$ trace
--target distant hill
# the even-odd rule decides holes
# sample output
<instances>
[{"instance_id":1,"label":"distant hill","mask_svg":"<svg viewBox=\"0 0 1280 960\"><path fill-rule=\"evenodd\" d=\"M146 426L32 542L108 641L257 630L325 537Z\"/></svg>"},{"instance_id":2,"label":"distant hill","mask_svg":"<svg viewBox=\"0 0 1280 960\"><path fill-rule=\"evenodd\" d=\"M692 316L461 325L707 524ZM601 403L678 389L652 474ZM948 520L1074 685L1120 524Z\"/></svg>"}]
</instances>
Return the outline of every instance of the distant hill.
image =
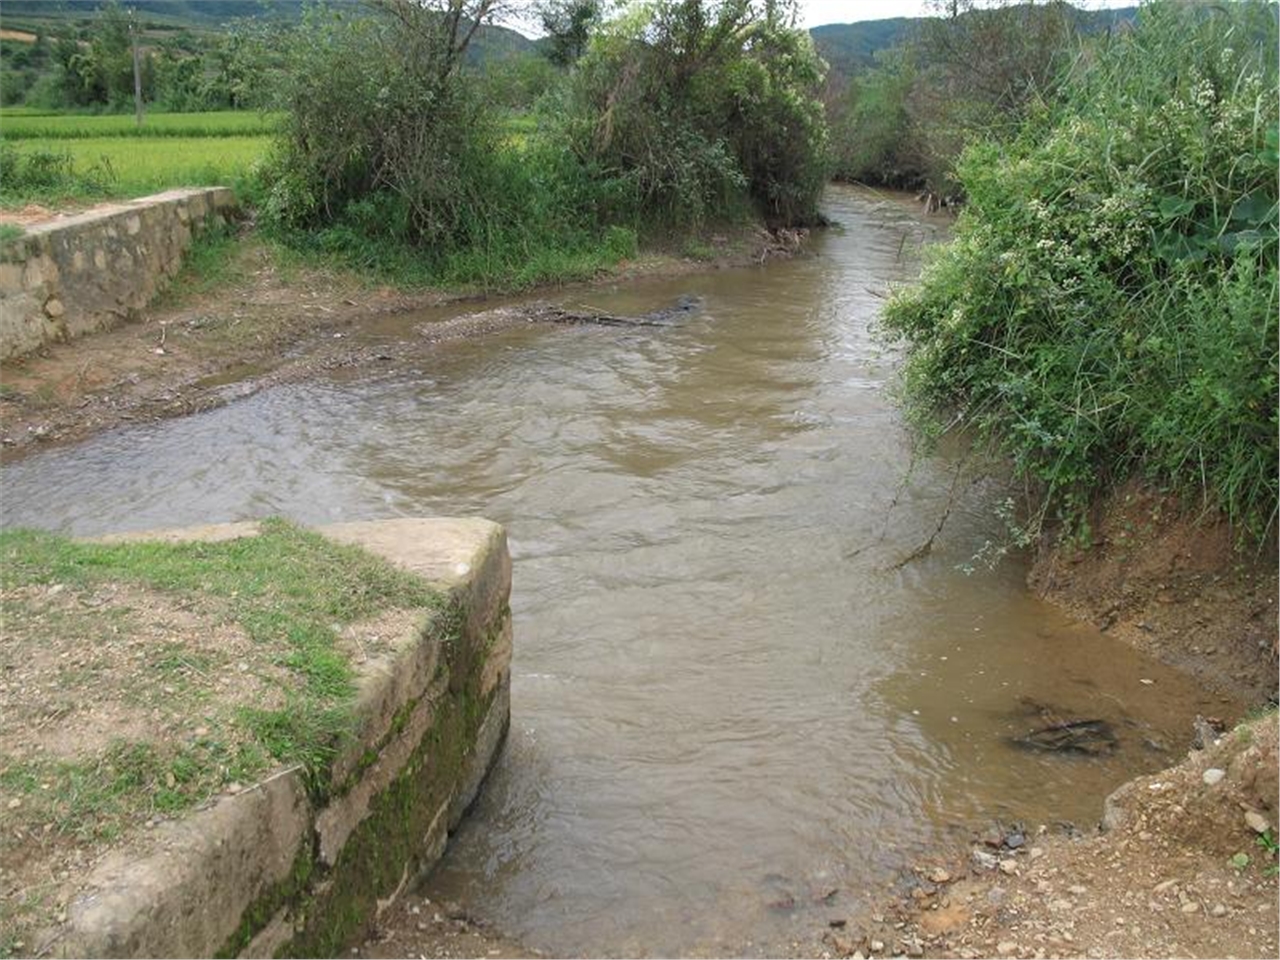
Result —
<instances>
[{"instance_id":1,"label":"distant hill","mask_svg":"<svg viewBox=\"0 0 1280 960\"><path fill-rule=\"evenodd\" d=\"M126 5L138 9L147 30L161 33L183 28L201 32L216 30L224 23L252 16L285 21L298 19L309 0L128 0ZM871 65L877 52L902 43L921 18L895 18L819 26L810 30L818 51L835 72L848 76ZM105 0L0 0L0 14L6 25L21 29L54 30L61 26L89 27ZM478 34L469 59L476 62L535 51L538 42L504 26L487 26ZM1136 6L1119 9L1079 12L1083 30L1105 30L1133 20L1138 12ZM335 0L339 4L356 0Z\"/></svg>"},{"instance_id":2,"label":"distant hill","mask_svg":"<svg viewBox=\"0 0 1280 960\"><path fill-rule=\"evenodd\" d=\"M810 32L818 52L827 62L833 71L848 77L871 65L877 52L896 46L906 40L914 28L924 18L892 18L845 24L832 24L811 28ZM1137 15L1138 7L1132 7L1092 11L1077 10L1079 28L1085 32L1100 32L1133 22Z\"/></svg>"},{"instance_id":3,"label":"distant hill","mask_svg":"<svg viewBox=\"0 0 1280 960\"><path fill-rule=\"evenodd\" d=\"M847 24L834 24L815 27L810 30L817 51L836 72L849 75L872 64L876 52L898 45L905 39L917 18L904 18L900 17Z\"/></svg>"},{"instance_id":4,"label":"distant hill","mask_svg":"<svg viewBox=\"0 0 1280 960\"><path fill-rule=\"evenodd\" d=\"M300 19L304 8L313 0L125 0L122 5L136 9L145 30L157 34L184 29L199 32L215 31L222 25L236 20L253 17L287 22ZM0 0L0 15L5 25L27 30L52 31L65 26L90 27L106 0ZM486 25L476 35L468 58L474 62L528 52L534 50L535 42L516 31L502 26ZM328 0L332 7L357 0Z\"/></svg>"}]
</instances>

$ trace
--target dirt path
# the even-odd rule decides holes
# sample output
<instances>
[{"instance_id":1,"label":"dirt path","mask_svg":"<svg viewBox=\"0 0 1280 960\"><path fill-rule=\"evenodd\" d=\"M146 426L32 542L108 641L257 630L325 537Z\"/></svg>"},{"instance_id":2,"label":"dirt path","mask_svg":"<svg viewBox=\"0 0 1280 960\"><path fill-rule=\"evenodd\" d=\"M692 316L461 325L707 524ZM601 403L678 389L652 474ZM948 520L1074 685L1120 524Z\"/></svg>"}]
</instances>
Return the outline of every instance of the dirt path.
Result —
<instances>
[{"instance_id":1,"label":"dirt path","mask_svg":"<svg viewBox=\"0 0 1280 960\"><path fill-rule=\"evenodd\" d=\"M203 291L201 278L184 271L167 294L135 320L112 330L51 347L0 366L0 460L12 460L41 445L77 441L111 427L184 415L216 407L275 384L299 380L334 368L370 366L395 359L402 346L372 343L358 335L381 318L456 303L458 315L424 330L416 347L485 335L526 320L476 294L435 291L407 292L386 287L372 287L353 274L283 264L271 248L251 235L238 241L218 276L228 278ZM659 254L642 257L592 281L558 289L552 296L651 275L674 276L749 263L791 254L799 246L797 237L776 237L759 231L725 238L714 261L696 261Z\"/></svg>"}]
</instances>

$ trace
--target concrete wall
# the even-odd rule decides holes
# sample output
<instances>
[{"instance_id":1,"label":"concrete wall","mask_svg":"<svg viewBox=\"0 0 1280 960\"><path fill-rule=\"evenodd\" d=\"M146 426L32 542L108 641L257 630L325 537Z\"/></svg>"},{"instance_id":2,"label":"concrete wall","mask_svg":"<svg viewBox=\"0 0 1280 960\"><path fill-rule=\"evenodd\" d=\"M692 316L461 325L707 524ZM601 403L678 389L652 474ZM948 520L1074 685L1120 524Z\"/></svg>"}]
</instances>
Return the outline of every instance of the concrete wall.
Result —
<instances>
[{"instance_id":1,"label":"concrete wall","mask_svg":"<svg viewBox=\"0 0 1280 960\"><path fill-rule=\"evenodd\" d=\"M223 222L236 208L231 190L217 187L172 191L29 227L23 237L0 244L0 360L25 354L52 342L63 341L115 325L147 305L177 272L195 234L208 225Z\"/></svg>"},{"instance_id":2,"label":"concrete wall","mask_svg":"<svg viewBox=\"0 0 1280 960\"><path fill-rule=\"evenodd\" d=\"M147 833L144 850L131 847L115 853L91 870L60 927L40 936L38 955L69 957L337 956L366 931L376 916L435 864L497 754L509 724L509 669L512 639L509 600L511 564L502 527L481 519L406 519L322 527L321 534L359 545L435 583L449 600L377 655L358 665L357 734L333 761L328 794L319 798L297 769L284 769L216 805ZM116 539L204 540L256 535L256 525L245 523Z\"/></svg>"}]
</instances>

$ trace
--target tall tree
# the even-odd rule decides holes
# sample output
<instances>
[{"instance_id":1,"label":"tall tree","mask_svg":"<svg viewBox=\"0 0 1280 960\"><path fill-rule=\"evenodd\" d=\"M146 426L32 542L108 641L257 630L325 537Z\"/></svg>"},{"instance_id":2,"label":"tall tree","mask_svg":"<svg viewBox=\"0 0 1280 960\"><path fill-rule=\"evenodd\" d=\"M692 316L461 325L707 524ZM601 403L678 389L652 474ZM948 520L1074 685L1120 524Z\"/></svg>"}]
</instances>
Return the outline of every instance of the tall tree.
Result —
<instances>
[{"instance_id":1,"label":"tall tree","mask_svg":"<svg viewBox=\"0 0 1280 960\"><path fill-rule=\"evenodd\" d=\"M559 66L568 67L577 61L586 49L592 31L599 22L602 13L600 0L541 0L536 9L540 23L547 36L547 58Z\"/></svg>"}]
</instances>

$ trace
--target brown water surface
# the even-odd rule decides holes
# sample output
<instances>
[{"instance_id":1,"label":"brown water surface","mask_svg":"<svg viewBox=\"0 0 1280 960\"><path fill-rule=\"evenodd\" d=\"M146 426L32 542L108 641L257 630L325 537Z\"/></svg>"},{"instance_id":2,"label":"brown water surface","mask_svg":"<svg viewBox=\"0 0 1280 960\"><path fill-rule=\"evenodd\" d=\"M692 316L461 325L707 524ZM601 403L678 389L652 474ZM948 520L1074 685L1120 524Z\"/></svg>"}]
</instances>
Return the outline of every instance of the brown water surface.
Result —
<instances>
[{"instance_id":1,"label":"brown water surface","mask_svg":"<svg viewBox=\"0 0 1280 960\"><path fill-rule=\"evenodd\" d=\"M1232 710L1206 698L1184 677L1070 621L1026 593L1020 563L972 564L985 542L1002 537L998 484L970 484L929 557L894 569L933 529L947 499L952 463L926 458L907 480L912 448L890 390L896 365L871 335L887 283L914 275L916 250L931 232L901 207L850 190L832 189L827 206L842 226L815 239L811 257L574 296L609 313L645 313L688 293L704 297L705 310L671 328L526 328L410 353L408 362L277 388L203 415L127 430L30 457L3 470L3 521L85 534L282 514L307 522L429 514L481 514L508 525L515 560L513 722L510 740L485 793L430 885L430 897L457 900L512 935L559 955L786 954L792 939L865 905L916 852L994 819L1093 824L1105 794L1129 776L1168 764L1185 747L1194 713ZM1102 759L1034 754L1009 742L1029 729L1023 698L1051 705L1064 715L1110 719L1121 746ZM376 336L416 342L434 314L380 322Z\"/></svg>"}]
</instances>

